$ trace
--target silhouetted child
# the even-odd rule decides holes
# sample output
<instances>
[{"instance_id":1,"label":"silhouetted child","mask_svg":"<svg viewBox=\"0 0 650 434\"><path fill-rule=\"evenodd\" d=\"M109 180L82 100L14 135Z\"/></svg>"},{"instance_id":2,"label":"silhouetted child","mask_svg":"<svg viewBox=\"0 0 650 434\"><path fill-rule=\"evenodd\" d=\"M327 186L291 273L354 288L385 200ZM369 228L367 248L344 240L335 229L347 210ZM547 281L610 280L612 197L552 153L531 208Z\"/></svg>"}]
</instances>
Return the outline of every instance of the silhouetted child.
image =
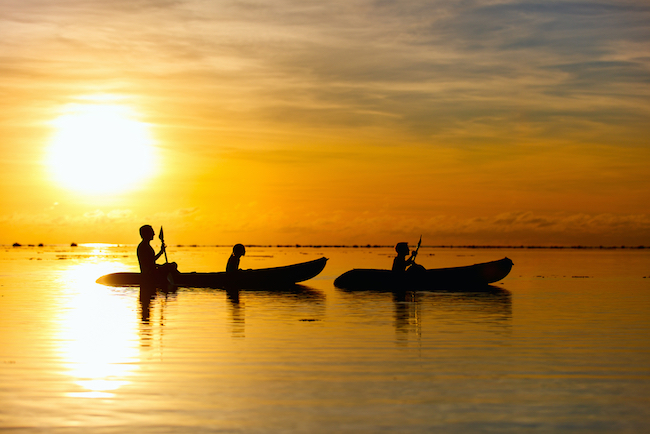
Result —
<instances>
[{"instance_id":1,"label":"silhouetted child","mask_svg":"<svg viewBox=\"0 0 650 434\"><path fill-rule=\"evenodd\" d=\"M408 267L414 264L415 252L407 260L407 256L410 252L408 245L408 243L404 242L396 243L395 250L397 253L397 257L394 258L392 269L394 271L405 272Z\"/></svg>"},{"instance_id":2,"label":"silhouetted child","mask_svg":"<svg viewBox=\"0 0 650 434\"><path fill-rule=\"evenodd\" d=\"M240 271L239 267L240 261L241 256L245 256L245 248L243 244L237 244L233 247L233 251L231 255L228 260L226 268L226 272L233 272Z\"/></svg>"},{"instance_id":3,"label":"silhouetted child","mask_svg":"<svg viewBox=\"0 0 650 434\"><path fill-rule=\"evenodd\" d=\"M137 248L137 254L141 272L147 280L157 281L162 278L173 284L173 275L177 273L177 263L166 263L160 266L154 262L165 252L166 246L163 241L160 251L156 254L150 244L154 237L155 233L153 228L149 225L143 225L140 229L140 235L142 239Z\"/></svg>"}]
</instances>

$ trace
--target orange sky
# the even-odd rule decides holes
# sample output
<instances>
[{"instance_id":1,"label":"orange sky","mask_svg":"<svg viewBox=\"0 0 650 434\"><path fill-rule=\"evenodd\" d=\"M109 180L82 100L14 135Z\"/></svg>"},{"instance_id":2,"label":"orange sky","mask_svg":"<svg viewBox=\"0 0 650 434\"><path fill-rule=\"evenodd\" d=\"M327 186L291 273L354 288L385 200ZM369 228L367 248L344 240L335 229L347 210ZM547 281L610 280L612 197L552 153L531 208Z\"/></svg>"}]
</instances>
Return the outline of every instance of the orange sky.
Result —
<instances>
[{"instance_id":1,"label":"orange sky","mask_svg":"<svg viewBox=\"0 0 650 434\"><path fill-rule=\"evenodd\" d=\"M292 243L319 244L415 242L422 233L425 244L650 245L650 25L650 7L644 2L557 2L540 6L516 1L436 2L329 2L325 3L165 1L26 1L3 1L0 10L3 53L0 57L0 243L137 242L140 224L164 225L169 244ZM61 141L76 146L74 153L60 150Z\"/></svg>"}]
</instances>

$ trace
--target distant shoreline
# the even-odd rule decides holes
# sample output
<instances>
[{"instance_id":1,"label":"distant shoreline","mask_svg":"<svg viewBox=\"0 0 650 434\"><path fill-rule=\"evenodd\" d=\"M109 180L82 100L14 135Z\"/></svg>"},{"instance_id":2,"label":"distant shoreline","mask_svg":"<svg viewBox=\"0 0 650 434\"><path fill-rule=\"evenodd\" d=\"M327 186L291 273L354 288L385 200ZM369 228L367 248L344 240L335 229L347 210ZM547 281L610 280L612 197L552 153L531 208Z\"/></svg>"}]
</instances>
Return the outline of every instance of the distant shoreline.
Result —
<instances>
[{"instance_id":1,"label":"distant shoreline","mask_svg":"<svg viewBox=\"0 0 650 434\"><path fill-rule=\"evenodd\" d=\"M585 246L581 245L565 246L556 245L552 246L526 245L422 245L423 248L452 249L538 249L561 250L622 250L626 249L633 250L642 250L650 247L650 246ZM308 248L317 249L350 248L366 249L373 248L395 248L391 245L367 244L363 245L359 244L348 245L344 244L247 244L247 247L256 248ZM78 245L60 244L26 244L14 243L13 245L9 244L0 244L4 248L20 248L67 247L76 248ZM224 248L232 247L232 245L216 244L218 245L206 244L177 244L169 247L186 248L215 247ZM118 247L135 246L136 244L87 243L79 243L78 247Z\"/></svg>"}]
</instances>

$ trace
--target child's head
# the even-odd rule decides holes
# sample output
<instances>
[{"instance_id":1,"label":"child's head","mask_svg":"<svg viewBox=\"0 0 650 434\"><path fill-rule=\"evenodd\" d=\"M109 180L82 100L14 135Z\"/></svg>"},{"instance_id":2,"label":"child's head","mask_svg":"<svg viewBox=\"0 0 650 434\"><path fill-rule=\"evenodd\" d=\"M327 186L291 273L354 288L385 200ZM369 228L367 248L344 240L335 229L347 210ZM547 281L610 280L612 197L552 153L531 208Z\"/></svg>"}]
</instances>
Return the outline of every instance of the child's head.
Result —
<instances>
[{"instance_id":1,"label":"child's head","mask_svg":"<svg viewBox=\"0 0 650 434\"><path fill-rule=\"evenodd\" d=\"M399 242L401 243L397 243L395 247L395 251L400 255L404 255L404 256L408 255L410 251L408 245L408 243L404 242Z\"/></svg>"},{"instance_id":2,"label":"child's head","mask_svg":"<svg viewBox=\"0 0 650 434\"><path fill-rule=\"evenodd\" d=\"M233 255L237 257L240 257L245 255L245 246L242 244L236 244L233 248Z\"/></svg>"}]
</instances>

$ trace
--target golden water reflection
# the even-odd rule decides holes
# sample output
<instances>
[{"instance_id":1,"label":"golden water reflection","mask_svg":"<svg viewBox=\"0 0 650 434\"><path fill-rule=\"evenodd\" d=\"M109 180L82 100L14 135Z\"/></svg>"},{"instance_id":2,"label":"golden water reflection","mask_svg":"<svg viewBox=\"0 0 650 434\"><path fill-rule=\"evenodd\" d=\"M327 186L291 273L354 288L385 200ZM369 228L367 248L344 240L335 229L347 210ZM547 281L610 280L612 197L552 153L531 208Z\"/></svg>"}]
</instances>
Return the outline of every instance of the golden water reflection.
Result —
<instances>
[{"instance_id":1,"label":"golden water reflection","mask_svg":"<svg viewBox=\"0 0 650 434\"><path fill-rule=\"evenodd\" d=\"M231 319L232 335L233 338L245 338L245 319L244 304L240 300L240 295L238 290L229 290L227 293L227 298L229 302Z\"/></svg>"},{"instance_id":2,"label":"golden water reflection","mask_svg":"<svg viewBox=\"0 0 650 434\"><path fill-rule=\"evenodd\" d=\"M111 271L111 264L94 263L72 264L60 274L61 302L54 339L64 367L65 375L69 376L76 390L65 394L70 397L93 398L109 398L114 396L113 392L129 383L129 379L138 367L139 355L137 345L138 335L137 318L133 309L131 298L125 292L122 296L113 289L101 286L94 282L97 277Z\"/></svg>"},{"instance_id":3,"label":"golden water reflection","mask_svg":"<svg viewBox=\"0 0 650 434\"><path fill-rule=\"evenodd\" d=\"M138 330L140 350L144 350L146 355L142 358L149 361L152 353L149 351L156 347L160 350L159 357L163 361L164 333L166 317L166 311L168 303L176 299L177 293L177 288L164 290L144 285L139 287L138 320Z\"/></svg>"}]
</instances>

